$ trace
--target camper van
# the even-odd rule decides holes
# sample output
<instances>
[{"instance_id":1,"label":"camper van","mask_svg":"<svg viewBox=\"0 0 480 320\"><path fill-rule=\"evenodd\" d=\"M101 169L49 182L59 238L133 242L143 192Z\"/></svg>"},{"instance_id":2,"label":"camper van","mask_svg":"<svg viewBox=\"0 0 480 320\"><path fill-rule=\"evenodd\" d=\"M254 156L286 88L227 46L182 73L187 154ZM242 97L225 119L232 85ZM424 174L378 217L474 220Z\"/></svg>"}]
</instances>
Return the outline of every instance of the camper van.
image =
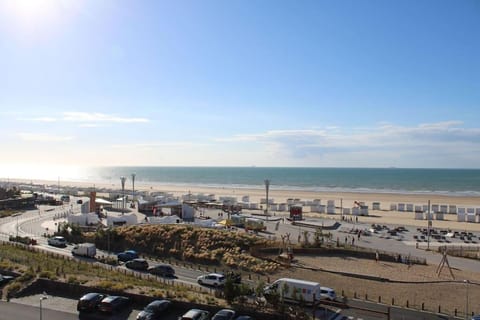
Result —
<instances>
[{"instance_id":1,"label":"camper van","mask_svg":"<svg viewBox=\"0 0 480 320\"><path fill-rule=\"evenodd\" d=\"M315 282L296 279L288 278L280 278L264 288L264 294L267 299L273 296L277 295L279 299L288 302L311 304L318 302L321 298L321 287L319 283Z\"/></svg>"},{"instance_id":2,"label":"camper van","mask_svg":"<svg viewBox=\"0 0 480 320\"><path fill-rule=\"evenodd\" d=\"M245 221L245 229L246 231L250 230L255 231L262 231L266 230L266 226L264 225L264 221L260 219L254 218L246 218Z\"/></svg>"},{"instance_id":3,"label":"camper van","mask_svg":"<svg viewBox=\"0 0 480 320\"><path fill-rule=\"evenodd\" d=\"M236 227L242 227L242 229L245 225L246 216L239 215L235 214L237 215L231 215L231 225L235 226Z\"/></svg>"}]
</instances>

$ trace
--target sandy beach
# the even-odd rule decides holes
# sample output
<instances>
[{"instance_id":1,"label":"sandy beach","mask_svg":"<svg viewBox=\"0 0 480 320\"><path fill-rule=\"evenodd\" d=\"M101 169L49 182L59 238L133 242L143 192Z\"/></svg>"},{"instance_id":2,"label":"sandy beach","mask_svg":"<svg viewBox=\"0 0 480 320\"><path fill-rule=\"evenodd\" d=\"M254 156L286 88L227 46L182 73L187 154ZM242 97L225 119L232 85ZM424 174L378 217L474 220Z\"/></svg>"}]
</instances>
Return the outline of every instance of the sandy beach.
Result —
<instances>
[{"instance_id":1,"label":"sandy beach","mask_svg":"<svg viewBox=\"0 0 480 320\"><path fill-rule=\"evenodd\" d=\"M278 204L287 202L287 199L298 199L305 201L320 199L322 204L326 205L328 200L334 200L337 208L351 208L355 206L355 202L362 202L369 207L369 216L359 217L363 223L414 226L425 228L428 222L424 220L415 220L415 212L390 211L390 204L411 204L418 206L427 205L429 200L432 205L455 205L459 208L475 208L480 207L480 199L476 197L462 196L452 196L436 194L411 194L389 193L321 192L316 192L297 190L277 190L273 184L269 191L269 199ZM243 196L249 196L250 202L260 203L260 200L266 198L265 189L216 188L201 186L189 186L172 185L148 184L140 182L135 183L136 192L167 192L179 197L188 193L195 194L213 194L217 199L222 196L235 197L241 202ZM480 223L458 222L456 214L445 214L443 220L432 220L434 228L473 231L480 231ZM87 188L91 190L121 190L121 185L98 182L84 182L62 181L60 188ZM9 180L13 182L49 186L56 190L58 186L56 181ZM315 213L309 213L309 207L304 207L304 214L308 216L322 217L330 219L341 219L340 209L337 209L337 215L331 215ZM132 193L131 181L126 180L125 191L128 195ZM380 210L371 210L373 202L380 202Z\"/></svg>"}]
</instances>

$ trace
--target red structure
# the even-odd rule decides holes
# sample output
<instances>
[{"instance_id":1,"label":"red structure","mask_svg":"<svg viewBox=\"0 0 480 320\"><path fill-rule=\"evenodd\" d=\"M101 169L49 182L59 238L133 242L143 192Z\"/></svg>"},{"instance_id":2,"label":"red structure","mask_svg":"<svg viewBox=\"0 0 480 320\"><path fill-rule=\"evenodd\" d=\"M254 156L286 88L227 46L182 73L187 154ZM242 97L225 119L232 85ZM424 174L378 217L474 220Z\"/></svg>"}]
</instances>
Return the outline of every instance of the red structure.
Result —
<instances>
[{"instance_id":1,"label":"red structure","mask_svg":"<svg viewBox=\"0 0 480 320\"><path fill-rule=\"evenodd\" d=\"M303 219L302 208L302 206L294 205L290 207L290 219L294 221L301 220Z\"/></svg>"}]
</instances>

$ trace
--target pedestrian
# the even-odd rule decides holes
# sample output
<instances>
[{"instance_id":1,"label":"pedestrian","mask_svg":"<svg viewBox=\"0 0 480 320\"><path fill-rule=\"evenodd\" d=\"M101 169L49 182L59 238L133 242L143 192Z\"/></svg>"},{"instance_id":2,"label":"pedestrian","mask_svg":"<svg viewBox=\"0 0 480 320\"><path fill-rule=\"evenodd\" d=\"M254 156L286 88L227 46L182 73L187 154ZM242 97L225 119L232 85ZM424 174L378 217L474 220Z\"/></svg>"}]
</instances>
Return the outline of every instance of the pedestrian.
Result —
<instances>
[{"instance_id":1,"label":"pedestrian","mask_svg":"<svg viewBox=\"0 0 480 320\"><path fill-rule=\"evenodd\" d=\"M379 258L379 254L378 250L376 250L375 255L375 259L378 264Z\"/></svg>"},{"instance_id":2,"label":"pedestrian","mask_svg":"<svg viewBox=\"0 0 480 320\"><path fill-rule=\"evenodd\" d=\"M346 244L348 239L347 240L347 236L346 235L344 243Z\"/></svg>"},{"instance_id":3,"label":"pedestrian","mask_svg":"<svg viewBox=\"0 0 480 320\"><path fill-rule=\"evenodd\" d=\"M356 221L358 224L358 216L356 216Z\"/></svg>"},{"instance_id":4,"label":"pedestrian","mask_svg":"<svg viewBox=\"0 0 480 320\"><path fill-rule=\"evenodd\" d=\"M339 238L337 236L337 241L336 242L338 248L339 246Z\"/></svg>"},{"instance_id":5,"label":"pedestrian","mask_svg":"<svg viewBox=\"0 0 480 320\"><path fill-rule=\"evenodd\" d=\"M354 237L352 237L352 242L351 243L353 247L354 244Z\"/></svg>"}]
</instances>

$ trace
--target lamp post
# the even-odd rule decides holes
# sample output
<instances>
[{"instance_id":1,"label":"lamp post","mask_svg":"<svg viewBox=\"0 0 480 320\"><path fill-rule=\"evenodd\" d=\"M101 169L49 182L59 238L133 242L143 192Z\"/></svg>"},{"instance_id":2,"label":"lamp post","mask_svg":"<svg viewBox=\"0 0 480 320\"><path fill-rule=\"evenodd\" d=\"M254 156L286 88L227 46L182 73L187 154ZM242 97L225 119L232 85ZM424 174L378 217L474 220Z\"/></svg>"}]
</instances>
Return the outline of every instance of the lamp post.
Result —
<instances>
[{"instance_id":1,"label":"lamp post","mask_svg":"<svg viewBox=\"0 0 480 320\"><path fill-rule=\"evenodd\" d=\"M132 176L132 201L135 201L135 181L136 173L132 173L131 178Z\"/></svg>"},{"instance_id":2,"label":"lamp post","mask_svg":"<svg viewBox=\"0 0 480 320\"><path fill-rule=\"evenodd\" d=\"M48 297L44 295L42 296L41 296L39 301L40 305L39 303L40 307L40 320L42 320L43 315L42 314L42 301L48 299Z\"/></svg>"},{"instance_id":3,"label":"lamp post","mask_svg":"<svg viewBox=\"0 0 480 320\"><path fill-rule=\"evenodd\" d=\"M268 215L269 199L269 192L270 180L266 179L264 180L266 191L266 208L265 212L267 220L268 220Z\"/></svg>"},{"instance_id":4,"label":"lamp post","mask_svg":"<svg viewBox=\"0 0 480 320\"><path fill-rule=\"evenodd\" d=\"M122 215L124 214L125 204L125 193L124 188L125 190L125 185L126 177L122 176L120 178L122 186Z\"/></svg>"},{"instance_id":5,"label":"lamp post","mask_svg":"<svg viewBox=\"0 0 480 320\"><path fill-rule=\"evenodd\" d=\"M466 295L465 312L465 320L468 320L469 316L468 315L468 299L469 301L468 292L468 288L469 280L464 280L464 282L466 286Z\"/></svg>"}]
</instances>

